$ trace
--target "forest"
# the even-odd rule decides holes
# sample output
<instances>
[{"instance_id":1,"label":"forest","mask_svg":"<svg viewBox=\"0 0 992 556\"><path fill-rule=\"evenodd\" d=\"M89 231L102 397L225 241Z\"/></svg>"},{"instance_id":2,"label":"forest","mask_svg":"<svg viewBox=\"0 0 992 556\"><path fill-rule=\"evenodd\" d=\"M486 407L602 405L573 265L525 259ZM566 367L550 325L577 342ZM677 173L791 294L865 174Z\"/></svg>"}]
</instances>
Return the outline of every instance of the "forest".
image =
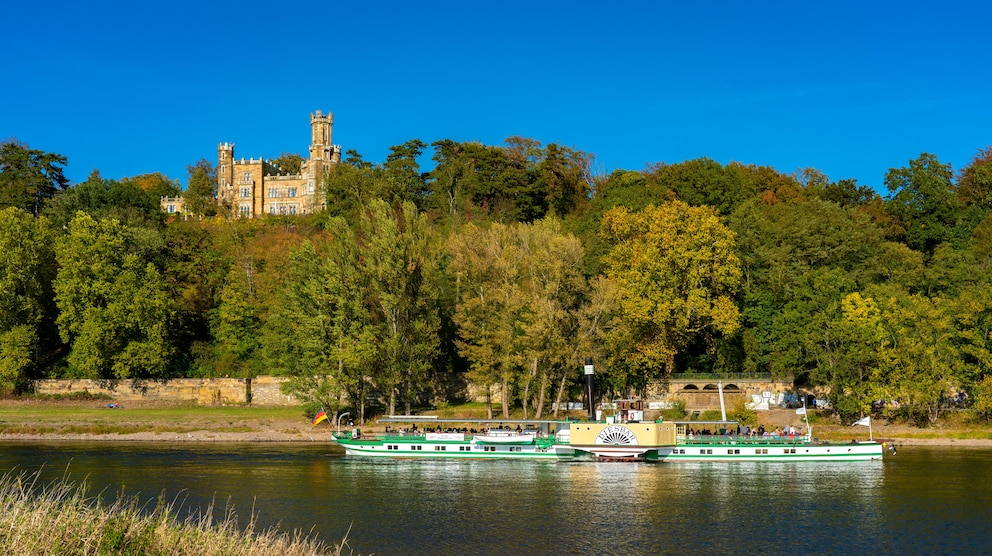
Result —
<instances>
[{"instance_id":1,"label":"forest","mask_svg":"<svg viewBox=\"0 0 992 556\"><path fill-rule=\"evenodd\" d=\"M553 143L512 136L502 145L413 140L390 148L384 163L369 162L352 150L321 180L327 208L312 215L241 219L215 200L216 170L206 159L190 165L187 188L159 173L107 180L96 170L82 183L70 184L63 174L68 159L9 139L0 144L0 394L29 393L32 380L42 378L157 380L178 377L288 376L294 393L337 412L346 403L360 418L458 401L452 378L472 381L506 414L512 406L531 419L552 414L560 402L581 399L581 367L587 356L596 361L598 389L604 396L641 394L648 382L688 373L785 378L824 392L843 419L873 414L927 426L949 411L967 409L983 420L992 418L992 146L978 150L969 164L957 170L927 152L884 174L884 195L849 178L835 181L812 167L784 174L769 167L700 159L596 174L594 155ZM160 197L183 195L192 213L179 217L161 212ZM283 153L283 166L301 158Z\"/></svg>"}]
</instances>

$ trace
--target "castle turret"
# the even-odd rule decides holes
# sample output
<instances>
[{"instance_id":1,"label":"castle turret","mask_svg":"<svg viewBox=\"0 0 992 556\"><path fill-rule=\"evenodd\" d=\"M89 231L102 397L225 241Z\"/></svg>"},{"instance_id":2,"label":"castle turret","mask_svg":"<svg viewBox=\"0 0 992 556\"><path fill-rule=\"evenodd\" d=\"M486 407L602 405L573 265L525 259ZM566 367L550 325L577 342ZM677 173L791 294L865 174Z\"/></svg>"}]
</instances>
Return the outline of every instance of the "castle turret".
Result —
<instances>
[{"instance_id":1,"label":"castle turret","mask_svg":"<svg viewBox=\"0 0 992 556\"><path fill-rule=\"evenodd\" d=\"M325 170L332 162L332 158L334 154L334 148L332 141L333 113L329 113L325 116L319 109L315 113L311 114L312 138L309 152L309 156L311 163L319 161L318 166Z\"/></svg>"},{"instance_id":2,"label":"castle turret","mask_svg":"<svg viewBox=\"0 0 992 556\"><path fill-rule=\"evenodd\" d=\"M218 199L224 200L230 202L234 197L234 143L221 142L218 147L217 180L218 189L217 194Z\"/></svg>"}]
</instances>

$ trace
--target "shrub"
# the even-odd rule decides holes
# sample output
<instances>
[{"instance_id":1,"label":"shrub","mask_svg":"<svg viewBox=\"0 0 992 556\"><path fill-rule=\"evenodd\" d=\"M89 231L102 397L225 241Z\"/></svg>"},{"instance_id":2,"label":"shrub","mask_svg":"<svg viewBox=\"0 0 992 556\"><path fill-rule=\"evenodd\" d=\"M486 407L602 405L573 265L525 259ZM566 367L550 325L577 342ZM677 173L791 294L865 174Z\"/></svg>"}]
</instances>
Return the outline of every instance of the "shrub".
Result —
<instances>
[{"instance_id":1,"label":"shrub","mask_svg":"<svg viewBox=\"0 0 992 556\"><path fill-rule=\"evenodd\" d=\"M974 400L972 406L976 418L982 421L987 422L992 421L992 376L987 376L977 383L974 393Z\"/></svg>"},{"instance_id":2,"label":"shrub","mask_svg":"<svg viewBox=\"0 0 992 556\"><path fill-rule=\"evenodd\" d=\"M679 397L671 398L671 407L662 411L662 416L665 418L674 420L679 419L683 419L687 416L686 405L687 405L685 399Z\"/></svg>"},{"instance_id":3,"label":"shrub","mask_svg":"<svg viewBox=\"0 0 992 556\"><path fill-rule=\"evenodd\" d=\"M744 398L739 398L734 404L729 414L730 418L737 421L742 425L758 425L757 412L753 409L747 407L747 400Z\"/></svg>"}]
</instances>

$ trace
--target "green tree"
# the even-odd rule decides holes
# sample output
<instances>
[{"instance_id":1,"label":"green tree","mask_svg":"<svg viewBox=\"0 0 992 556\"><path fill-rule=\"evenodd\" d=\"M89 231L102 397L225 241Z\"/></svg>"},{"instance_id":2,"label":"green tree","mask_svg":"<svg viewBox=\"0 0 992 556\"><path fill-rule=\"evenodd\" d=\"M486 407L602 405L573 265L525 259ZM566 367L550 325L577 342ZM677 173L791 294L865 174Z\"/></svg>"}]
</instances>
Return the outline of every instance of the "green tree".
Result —
<instances>
[{"instance_id":1,"label":"green tree","mask_svg":"<svg viewBox=\"0 0 992 556\"><path fill-rule=\"evenodd\" d=\"M194 215L213 216L217 210L217 173L211 162L205 159L201 160L187 167L189 178L186 189L183 193L184 203L184 210Z\"/></svg>"},{"instance_id":2,"label":"green tree","mask_svg":"<svg viewBox=\"0 0 992 556\"><path fill-rule=\"evenodd\" d=\"M519 399L526 417L540 418L553 394L556 403L561 403L572 370L580 368L582 357L601 354L599 346L615 298L609 284L598 281L592 292L582 272L582 246L578 239L562 230L562 223L552 215L532 223L494 224L487 231L468 223L450 238L447 248L451 259L448 270L455 278L458 295L454 319L459 328L458 352L469 361L471 376L486 388L499 387L504 416L508 415L513 399Z\"/></svg>"},{"instance_id":3,"label":"green tree","mask_svg":"<svg viewBox=\"0 0 992 556\"><path fill-rule=\"evenodd\" d=\"M837 339L836 349L829 353L824 353L820 364L829 367L830 381L834 405L844 418L862 417L870 413L874 402L889 399L885 373L890 365L887 337L880 310L872 298L864 298L857 291L844 297L841 301L841 317L831 324Z\"/></svg>"},{"instance_id":4,"label":"green tree","mask_svg":"<svg viewBox=\"0 0 992 556\"><path fill-rule=\"evenodd\" d=\"M348 150L342 163L333 166L324 177L323 188L326 199L327 214L332 217L340 216L350 221L355 221L360 210L373 199L382 198L386 188L382 170L376 165L364 161L360 154L353 150Z\"/></svg>"},{"instance_id":5,"label":"green tree","mask_svg":"<svg viewBox=\"0 0 992 556\"><path fill-rule=\"evenodd\" d=\"M247 364L260 346L259 334L262 325L259 304L254 283L253 263L249 262L249 267L236 263L231 265L225 282L220 291L219 303L217 307L216 348L219 354L217 367L218 373L228 376L248 376L252 374L247 368Z\"/></svg>"},{"instance_id":6,"label":"green tree","mask_svg":"<svg viewBox=\"0 0 992 556\"><path fill-rule=\"evenodd\" d=\"M428 208L437 208L447 220L457 222L466 208L469 193L465 178L469 174L470 168L469 162L460 156L460 145L450 140L446 139L432 143L434 168L427 176L426 185L428 189Z\"/></svg>"},{"instance_id":7,"label":"green tree","mask_svg":"<svg viewBox=\"0 0 992 556\"><path fill-rule=\"evenodd\" d=\"M470 223L449 238L447 249L450 258L449 271L455 276L458 298L454 320L458 327L460 338L457 342L459 353L470 362L470 377L491 393L494 386L499 385L504 419L509 417L509 409L512 401L511 388L521 371L522 331L519 325L527 302L521 286L519 261L521 257L512 229L507 225L495 224L486 231Z\"/></svg>"},{"instance_id":8,"label":"green tree","mask_svg":"<svg viewBox=\"0 0 992 556\"><path fill-rule=\"evenodd\" d=\"M840 300L857 291L857 285L848 272L834 267L826 267L808 271L798 277L790 287L792 291L790 298L784 305L770 310L766 316L767 329L763 331L766 344L761 347L767 351L767 369L779 378L808 376L811 383L817 385L836 385L833 393L841 393L845 383L838 377L842 371L838 369L838 351L842 348L843 338L837 330L837 323L843 319Z\"/></svg>"},{"instance_id":9,"label":"green tree","mask_svg":"<svg viewBox=\"0 0 992 556\"><path fill-rule=\"evenodd\" d=\"M808 300L803 298L810 283L824 279L835 270L839 273L830 282L845 281L844 291L830 289L836 296L831 302L838 303L843 296L885 277L896 277L915 280L923 261L898 244L885 244L878 229L863 212L814 197L804 200L767 204L755 199L740 205L729 219L729 227L735 232L743 273L743 295L740 306L745 329L740 337L745 369L789 374L786 368L772 366L774 360L783 361L772 353L784 349L775 337L780 336L790 345L803 336L792 327L803 327L806 320L817 314L801 308ZM796 319L781 321L788 304L798 300ZM804 357L787 357L788 365L797 365ZM800 374L809 368L805 362L794 370ZM807 277L808 273L828 273ZM819 295L811 295L808 299L819 299Z\"/></svg>"},{"instance_id":10,"label":"green tree","mask_svg":"<svg viewBox=\"0 0 992 556\"><path fill-rule=\"evenodd\" d=\"M435 168L428 176L427 188L431 191L432 201L427 205L442 209L451 218L462 215L475 219L480 215L499 222L531 222L544 217L550 211L563 216L587 204L589 191L591 155L555 144L543 148L538 140L510 136L503 147L474 143L455 143L449 140L435 142Z\"/></svg>"},{"instance_id":11,"label":"green tree","mask_svg":"<svg viewBox=\"0 0 992 556\"><path fill-rule=\"evenodd\" d=\"M424 176L421 174L418 159L422 154L427 145L419 139L412 139L400 145L390 147L390 152L387 157L383 170L385 180L390 184L390 196L383 196L382 199L387 201L414 202L418 208L424 208L427 192Z\"/></svg>"},{"instance_id":12,"label":"green tree","mask_svg":"<svg viewBox=\"0 0 992 556\"><path fill-rule=\"evenodd\" d=\"M521 350L523 368L519 386L525 419L529 417L530 406L534 408L534 418L541 418L552 389L558 382L557 402L561 401L564 385L571 369L578 369L582 354L589 354L589 341L580 337L595 333L599 307L594 307L584 299L588 292L588 285L582 273L583 247L577 238L563 232L560 221L551 215L531 224L515 226L521 251L522 286L526 307L521 324L523 335Z\"/></svg>"},{"instance_id":13,"label":"green tree","mask_svg":"<svg viewBox=\"0 0 992 556\"><path fill-rule=\"evenodd\" d=\"M211 326L211 320L218 313L217 306L220 300L220 292L229 273L230 259L218 246L220 234L217 223L210 221L180 220L171 223L163 229L164 242L163 277L170 296L176 303L176 320L170 331L177 348L177 357L173 359L174 374L181 376L214 376L217 369L214 347L214 330Z\"/></svg>"},{"instance_id":14,"label":"green tree","mask_svg":"<svg viewBox=\"0 0 992 556\"><path fill-rule=\"evenodd\" d=\"M292 153L284 152L270 162L279 169L279 174L290 175L297 175L301 173L303 165L307 159L297 153Z\"/></svg>"},{"instance_id":15,"label":"green tree","mask_svg":"<svg viewBox=\"0 0 992 556\"><path fill-rule=\"evenodd\" d=\"M758 191L753 181L740 165L724 166L706 157L675 164L653 164L647 171L647 180L659 189L671 191L682 201L694 206L711 206L722 214L728 214L739 204L754 197Z\"/></svg>"},{"instance_id":16,"label":"green tree","mask_svg":"<svg viewBox=\"0 0 992 556\"><path fill-rule=\"evenodd\" d=\"M661 204L673 198L674 193L646 180L644 173L624 170L616 170L596 182L590 202L565 221L567 225L581 240L585 250L585 273L592 276L602 273L601 259L612 247L611 241L600 232L600 224L606 211L617 206L622 206L632 211L639 211L652 204Z\"/></svg>"},{"instance_id":17,"label":"green tree","mask_svg":"<svg viewBox=\"0 0 992 556\"><path fill-rule=\"evenodd\" d=\"M739 326L739 313L733 298L741 283L740 261L735 253L734 234L722 224L714 210L704 207L692 207L680 201L673 201L657 207L649 206L635 214L619 206L607 212L603 221L603 231L617 243L606 259L606 276L617 283L619 294L619 322L611 335L615 353L624 353L628 368L642 378L654 376L664 369L666 376L673 371L675 356L699 335L733 334Z\"/></svg>"},{"instance_id":18,"label":"green tree","mask_svg":"<svg viewBox=\"0 0 992 556\"><path fill-rule=\"evenodd\" d=\"M364 288L365 283L360 271L358 246L353 232L342 218L332 218L328 223L329 240L318 245L308 240L291 252L286 280L272 314L263 327L263 349L270 367L291 376L290 391L304 399L311 399L334 411L342 407L344 393L356 409L359 421L364 422L367 399L372 391L373 379L370 369L377 352L377 330L371 326Z\"/></svg>"},{"instance_id":19,"label":"green tree","mask_svg":"<svg viewBox=\"0 0 992 556\"><path fill-rule=\"evenodd\" d=\"M901 403L901 412L919 424L933 424L949 406L951 392L971 383L973 368L962 358L960 348L960 334L954 319L952 303L946 299L938 298L929 299L921 295L891 294L885 298L879 297L889 343L892 347L890 354L891 364L887 374L893 395Z\"/></svg>"},{"instance_id":20,"label":"green tree","mask_svg":"<svg viewBox=\"0 0 992 556\"><path fill-rule=\"evenodd\" d=\"M0 394L10 392L23 386L26 379L36 376L43 361L58 347L56 338L49 337L54 319L54 308L51 303L51 285L55 269L55 259L52 247L54 235L46 219L42 217L36 218L18 208L10 207L0 210Z\"/></svg>"},{"instance_id":21,"label":"green tree","mask_svg":"<svg viewBox=\"0 0 992 556\"><path fill-rule=\"evenodd\" d=\"M157 202L162 197L175 197L181 195L181 186L178 180L173 180L158 171L153 173L146 173L131 177L125 177L118 181L122 184L132 186L147 193Z\"/></svg>"},{"instance_id":22,"label":"green tree","mask_svg":"<svg viewBox=\"0 0 992 556\"><path fill-rule=\"evenodd\" d=\"M60 313L57 321L62 339L72 347L68 360L72 373L89 378L158 378L165 374L174 351L168 333L174 310L161 273L150 261L146 243L115 220L98 221L81 212L69 225L68 234L56 244L56 257L60 268L54 285L55 297Z\"/></svg>"},{"instance_id":23,"label":"green tree","mask_svg":"<svg viewBox=\"0 0 992 556\"><path fill-rule=\"evenodd\" d=\"M79 211L85 212L98 219L115 219L127 226L161 227L162 214L158 197L140 188L135 182L108 180L103 178L95 169L86 180L58 193L55 198L48 203L44 212L50 217L54 225L60 228L68 225Z\"/></svg>"},{"instance_id":24,"label":"green tree","mask_svg":"<svg viewBox=\"0 0 992 556\"><path fill-rule=\"evenodd\" d=\"M970 163L960 170L957 182L957 191L959 199L967 205L975 205L984 210L992 209L992 145L979 150Z\"/></svg>"},{"instance_id":25,"label":"green tree","mask_svg":"<svg viewBox=\"0 0 992 556\"><path fill-rule=\"evenodd\" d=\"M976 385L972 407L977 417L986 422L992 421L992 374L982 378Z\"/></svg>"},{"instance_id":26,"label":"green tree","mask_svg":"<svg viewBox=\"0 0 992 556\"><path fill-rule=\"evenodd\" d=\"M886 203L887 209L900 220L906 244L926 254L932 253L938 244L948 240L959 213L959 209L952 181L953 173L950 165L941 163L933 154L923 153L918 158L911 160L908 167L890 169L886 174L884 182L889 194Z\"/></svg>"},{"instance_id":27,"label":"green tree","mask_svg":"<svg viewBox=\"0 0 992 556\"><path fill-rule=\"evenodd\" d=\"M64 156L33 149L12 139L0 143L0 208L11 206L20 208L37 216L41 211L45 202L67 186L68 182L62 171L68 160Z\"/></svg>"},{"instance_id":28,"label":"green tree","mask_svg":"<svg viewBox=\"0 0 992 556\"><path fill-rule=\"evenodd\" d=\"M549 212L564 217L588 203L590 189L589 180L592 157L585 153L553 143L548 145L540 155L540 159L533 171L535 175L534 188L543 194L542 207L545 213Z\"/></svg>"},{"instance_id":29,"label":"green tree","mask_svg":"<svg viewBox=\"0 0 992 556\"><path fill-rule=\"evenodd\" d=\"M415 397L426 384L430 369L439 352L438 269L435 261L437 249L426 216L419 213L412 202L404 202L397 212L384 201L374 200L363 214L358 227L360 246L359 272L363 279L366 302L378 341L373 374L379 389L387 394L389 414L395 414L396 395L401 394L408 414Z\"/></svg>"}]
</instances>

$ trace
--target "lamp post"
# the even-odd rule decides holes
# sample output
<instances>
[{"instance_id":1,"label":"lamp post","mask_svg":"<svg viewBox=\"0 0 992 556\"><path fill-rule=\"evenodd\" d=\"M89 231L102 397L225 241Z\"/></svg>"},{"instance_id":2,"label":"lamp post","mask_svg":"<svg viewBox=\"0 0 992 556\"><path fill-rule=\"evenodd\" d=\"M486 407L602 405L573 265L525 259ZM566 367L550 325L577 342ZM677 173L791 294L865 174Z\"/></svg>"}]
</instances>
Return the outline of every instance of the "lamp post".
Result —
<instances>
[{"instance_id":1,"label":"lamp post","mask_svg":"<svg viewBox=\"0 0 992 556\"><path fill-rule=\"evenodd\" d=\"M337 432L341 433L340 432L340 422L343 417L351 414L349 412L345 412L341 414L340 414L337 419Z\"/></svg>"},{"instance_id":2,"label":"lamp post","mask_svg":"<svg viewBox=\"0 0 992 556\"><path fill-rule=\"evenodd\" d=\"M595 421L594 394L594 387L593 382L594 368L592 358L590 357L585 360L584 372L586 379L588 406L588 421Z\"/></svg>"}]
</instances>

